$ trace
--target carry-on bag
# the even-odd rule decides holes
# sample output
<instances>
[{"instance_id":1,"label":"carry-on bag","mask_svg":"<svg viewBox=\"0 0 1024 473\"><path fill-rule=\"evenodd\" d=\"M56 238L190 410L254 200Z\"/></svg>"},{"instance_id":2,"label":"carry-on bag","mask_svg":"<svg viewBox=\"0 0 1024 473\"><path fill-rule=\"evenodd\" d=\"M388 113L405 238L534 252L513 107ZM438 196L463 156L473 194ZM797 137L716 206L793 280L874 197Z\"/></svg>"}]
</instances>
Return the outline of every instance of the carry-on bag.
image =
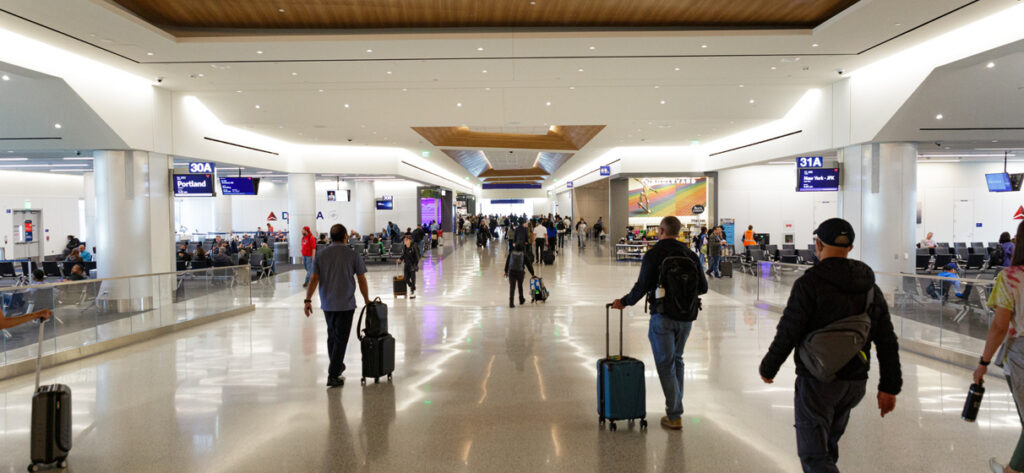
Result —
<instances>
[{"instance_id":1,"label":"carry-on bag","mask_svg":"<svg viewBox=\"0 0 1024 473\"><path fill-rule=\"evenodd\" d=\"M550 265L554 264L555 258L555 253L553 249L551 250L545 250L542 254L543 263L546 265Z\"/></svg>"},{"instance_id":2,"label":"carry-on bag","mask_svg":"<svg viewBox=\"0 0 1024 473\"><path fill-rule=\"evenodd\" d=\"M365 335L368 337L376 337L388 333L388 323L387 316L388 312L387 305L383 303L378 296L361 310L360 315L361 321L365 312L366 320Z\"/></svg>"},{"instance_id":3,"label":"carry-on bag","mask_svg":"<svg viewBox=\"0 0 1024 473\"><path fill-rule=\"evenodd\" d=\"M644 363L640 360L622 355L622 343L623 311L620 310L620 324L619 337L620 353L617 357L610 355L610 314L611 304L606 304L606 357L597 361L597 407L600 425L604 425L606 421L610 422L609 430L617 430L615 420L628 420L630 424L640 418L640 429L647 429L646 412L646 396L644 372Z\"/></svg>"},{"instance_id":4,"label":"carry-on bag","mask_svg":"<svg viewBox=\"0 0 1024 473\"><path fill-rule=\"evenodd\" d=\"M549 292L543 283L542 277L532 276L530 282L531 302L545 302L549 296Z\"/></svg>"},{"instance_id":5,"label":"carry-on bag","mask_svg":"<svg viewBox=\"0 0 1024 473\"><path fill-rule=\"evenodd\" d=\"M39 344L36 367L35 390L32 401L30 446L31 460L28 470L34 472L39 470L40 465L56 464L60 468L67 468L67 458L72 446L72 430L71 415L72 409L70 388L62 384L55 384L40 386L42 347L44 336L44 321L40 321L39 328Z\"/></svg>"},{"instance_id":6,"label":"carry-on bag","mask_svg":"<svg viewBox=\"0 0 1024 473\"><path fill-rule=\"evenodd\" d=\"M393 287L394 297L407 296L407 284L405 280L403 275L398 275L393 278Z\"/></svg>"},{"instance_id":7,"label":"carry-on bag","mask_svg":"<svg viewBox=\"0 0 1024 473\"><path fill-rule=\"evenodd\" d=\"M362 323L362 311L357 324L357 337L361 342L362 364L362 371L361 384L365 384L367 378L373 378L375 383L379 382L379 378L386 376L390 382L395 368L395 338L387 332L372 337L366 333L368 328L360 330Z\"/></svg>"},{"instance_id":8,"label":"carry-on bag","mask_svg":"<svg viewBox=\"0 0 1024 473\"><path fill-rule=\"evenodd\" d=\"M726 277L733 278L733 262L729 260L723 259L719 263L719 271L721 276Z\"/></svg>"}]
</instances>

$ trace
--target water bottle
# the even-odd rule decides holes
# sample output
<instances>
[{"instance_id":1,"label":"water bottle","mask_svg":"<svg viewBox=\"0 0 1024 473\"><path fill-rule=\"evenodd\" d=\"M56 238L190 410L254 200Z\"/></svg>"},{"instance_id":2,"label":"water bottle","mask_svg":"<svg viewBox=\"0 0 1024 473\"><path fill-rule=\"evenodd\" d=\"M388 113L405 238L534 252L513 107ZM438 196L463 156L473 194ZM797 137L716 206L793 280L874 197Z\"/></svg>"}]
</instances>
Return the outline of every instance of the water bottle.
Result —
<instances>
[{"instance_id":1,"label":"water bottle","mask_svg":"<svg viewBox=\"0 0 1024 473\"><path fill-rule=\"evenodd\" d=\"M981 383L976 383L971 385L968 393L962 415L962 420L969 422L975 422L980 409L981 404L985 389Z\"/></svg>"}]
</instances>

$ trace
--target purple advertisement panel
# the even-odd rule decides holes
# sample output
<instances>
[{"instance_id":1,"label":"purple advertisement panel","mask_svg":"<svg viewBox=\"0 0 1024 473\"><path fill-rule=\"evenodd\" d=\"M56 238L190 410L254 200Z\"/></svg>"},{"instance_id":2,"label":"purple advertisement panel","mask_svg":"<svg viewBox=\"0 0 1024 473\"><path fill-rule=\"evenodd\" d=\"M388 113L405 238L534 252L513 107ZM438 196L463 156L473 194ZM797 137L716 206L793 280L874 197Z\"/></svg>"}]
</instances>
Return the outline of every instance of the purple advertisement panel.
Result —
<instances>
[{"instance_id":1,"label":"purple advertisement panel","mask_svg":"<svg viewBox=\"0 0 1024 473\"><path fill-rule=\"evenodd\" d=\"M421 220L421 225L429 225L431 221L441 222L441 200L436 198L420 198Z\"/></svg>"}]
</instances>

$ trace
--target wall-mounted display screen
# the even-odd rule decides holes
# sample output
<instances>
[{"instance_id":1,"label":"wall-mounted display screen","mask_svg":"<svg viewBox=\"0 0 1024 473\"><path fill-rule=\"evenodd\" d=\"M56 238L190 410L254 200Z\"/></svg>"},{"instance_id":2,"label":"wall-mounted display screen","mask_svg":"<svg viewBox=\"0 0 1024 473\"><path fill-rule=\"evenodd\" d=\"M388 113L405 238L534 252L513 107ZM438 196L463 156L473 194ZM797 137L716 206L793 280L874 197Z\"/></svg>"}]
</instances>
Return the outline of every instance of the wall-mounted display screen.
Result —
<instances>
[{"instance_id":1,"label":"wall-mounted display screen","mask_svg":"<svg viewBox=\"0 0 1024 473\"><path fill-rule=\"evenodd\" d=\"M420 197L420 221L421 225L426 224L428 225L432 222L441 222L441 200L438 198L430 198Z\"/></svg>"},{"instance_id":2,"label":"wall-mounted display screen","mask_svg":"<svg viewBox=\"0 0 1024 473\"><path fill-rule=\"evenodd\" d=\"M259 186L260 178L244 177L219 177L222 195L257 195Z\"/></svg>"},{"instance_id":3,"label":"wall-mounted display screen","mask_svg":"<svg viewBox=\"0 0 1024 473\"><path fill-rule=\"evenodd\" d=\"M802 192L831 191L838 191L840 170L837 168L821 168L819 169L798 169L798 176L797 191Z\"/></svg>"},{"instance_id":4,"label":"wall-mounted display screen","mask_svg":"<svg viewBox=\"0 0 1024 473\"><path fill-rule=\"evenodd\" d=\"M174 182L175 196L214 196L214 186L211 174L174 174Z\"/></svg>"},{"instance_id":5,"label":"wall-mounted display screen","mask_svg":"<svg viewBox=\"0 0 1024 473\"><path fill-rule=\"evenodd\" d=\"M376 203L376 209L379 210L393 210L393 201L389 201L377 200Z\"/></svg>"},{"instance_id":6,"label":"wall-mounted display screen","mask_svg":"<svg viewBox=\"0 0 1024 473\"><path fill-rule=\"evenodd\" d=\"M698 178L629 178L629 217L641 217L694 216L693 209L696 205L707 207L707 179L702 177Z\"/></svg>"}]
</instances>

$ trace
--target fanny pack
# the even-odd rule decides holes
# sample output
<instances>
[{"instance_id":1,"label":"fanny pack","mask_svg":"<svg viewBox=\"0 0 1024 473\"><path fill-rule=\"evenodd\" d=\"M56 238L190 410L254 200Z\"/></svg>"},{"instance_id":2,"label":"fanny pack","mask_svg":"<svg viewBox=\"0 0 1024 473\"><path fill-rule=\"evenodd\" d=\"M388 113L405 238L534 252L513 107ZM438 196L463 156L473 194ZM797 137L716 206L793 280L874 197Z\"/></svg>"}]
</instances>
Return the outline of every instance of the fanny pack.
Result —
<instances>
[{"instance_id":1,"label":"fanny pack","mask_svg":"<svg viewBox=\"0 0 1024 473\"><path fill-rule=\"evenodd\" d=\"M816 379L825 383L835 381L836 373L844 367L855 357L860 357L864 363L868 363L867 355L862 351L871 330L871 320L868 312L874 300L874 287L867 292L867 301L863 312L855 315L849 316L831 323L826 326L807 335L798 348L798 355L804 366Z\"/></svg>"}]
</instances>

